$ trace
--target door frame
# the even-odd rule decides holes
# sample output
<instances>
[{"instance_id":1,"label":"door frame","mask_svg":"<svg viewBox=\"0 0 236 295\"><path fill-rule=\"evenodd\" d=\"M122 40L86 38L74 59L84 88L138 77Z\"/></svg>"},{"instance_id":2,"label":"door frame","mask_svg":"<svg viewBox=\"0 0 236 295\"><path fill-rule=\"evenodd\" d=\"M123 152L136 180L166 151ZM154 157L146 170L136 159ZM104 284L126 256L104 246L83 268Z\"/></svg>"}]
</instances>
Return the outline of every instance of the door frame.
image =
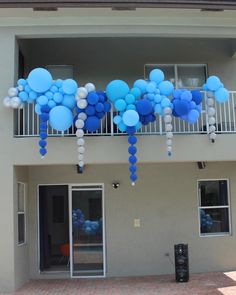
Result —
<instances>
[{"instance_id":1,"label":"door frame","mask_svg":"<svg viewBox=\"0 0 236 295\"><path fill-rule=\"evenodd\" d=\"M104 183L80 183L78 184L69 184L68 188L69 190L69 195L68 193L69 199L69 227L70 247L70 277L73 278L102 278L106 277L106 244L105 217L105 210ZM103 228L103 273L102 275L92 276L87 275L85 276L77 276L73 275L73 248L72 241L73 243L72 226L72 192L74 191L89 190L94 190L94 191L98 190L95 186L99 186L102 188L98 189L101 190L102 194L102 208ZM91 188L90 189L86 188L86 187L90 186ZM73 187L77 187L77 189L73 189Z\"/></svg>"}]
</instances>

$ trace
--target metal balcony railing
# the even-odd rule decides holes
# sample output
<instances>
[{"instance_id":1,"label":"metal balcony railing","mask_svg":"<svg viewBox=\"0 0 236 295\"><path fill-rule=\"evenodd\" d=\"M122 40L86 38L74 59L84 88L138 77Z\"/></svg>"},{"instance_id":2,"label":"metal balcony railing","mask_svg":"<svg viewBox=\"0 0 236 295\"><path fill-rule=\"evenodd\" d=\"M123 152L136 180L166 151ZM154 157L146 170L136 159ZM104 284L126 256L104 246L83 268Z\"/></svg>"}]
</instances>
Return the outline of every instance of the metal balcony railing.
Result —
<instances>
[{"instance_id":1,"label":"metal balcony railing","mask_svg":"<svg viewBox=\"0 0 236 295\"><path fill-rule=\"evenodd\" d=\"M34 111L34 104L26 104L23 108L15 111L14 134L15 137L34 137L39 135L39 117ZM230 91L230 98L226 103L220 104L216 103L215 108L216 106L216 133L236 133L236 116L235 112L236 102L236 91ZM206 93L203 91L203 104L202 102L203 111L197 123L192 125L178 118L173 117L173 134L203 134L208 132L208 119L206 111ZM85 133L89 136L111 136L122 135L123 133L119 131L117 127L113 122L113 117L117 114L113 111L106 114L106 116L102 119L100 129L93 133ZM165 134L163 117L157 116L157 120L154 122L142 127L137 133L141 135L160 135ZM54 130L49 125L48 130L48 137L63 136L75 136L75 128L74 126L62 133Z\"/></svg>"}]
</instances>

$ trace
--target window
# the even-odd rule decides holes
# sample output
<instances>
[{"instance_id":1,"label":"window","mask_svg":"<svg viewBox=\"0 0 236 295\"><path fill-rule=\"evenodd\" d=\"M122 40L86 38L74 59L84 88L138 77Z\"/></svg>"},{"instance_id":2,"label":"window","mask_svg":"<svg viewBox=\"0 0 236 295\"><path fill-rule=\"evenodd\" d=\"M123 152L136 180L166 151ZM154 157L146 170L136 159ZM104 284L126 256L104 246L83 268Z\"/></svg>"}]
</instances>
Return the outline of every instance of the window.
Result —
<instances>
[{"instance_id":1,"label":"window","mask_svg":"<svg viewBox=\"0 0 236 295\"><path fill-rule=\"evenodd\" d=\"M47 69L51 74L54 80L61 79L67 79L72 78L73 80L73 66L69 65L49 65L45 67L47 68Z\"/></svg>"},{"instance_id":2,"label":"window","mask_svg":"<svg viewBox=\"0 0 236 295\"><path fill-rule=\"evenodd\" d=\"M148 79L149 74L152 69L157 68L162 69L165 74L165 78L166 80L170 80L175 86L175 88L201 88L204 83L205 83L207 75L207 66L204 64L146 64L144 68L144 73L145 79Z\"/></svg>"},{"instance_id":3,"label":"window","mask_svg":"<svg viewBox=\"0 0 236 295\"><path fill-rule=\"evenodd\" d=\"M198 182L198 186L199 208L199 218L200 236L221 235L229 235L231 230L230 229L230 210L229 201L228 180L202 180Z\"/></svg>"},{"instance_id":4,"label":"window","mask_svg":"<svg viewBox=\"0 0 236 295\"><path fill-rule=\"evenodd\" d=\"M18 203L17 213L18 221L18 245L22 245L22 244L26 243L26 217L25 199L25 184L23 183L18 183L18 191L17 195Z\"/></svg>"}]
</instances>

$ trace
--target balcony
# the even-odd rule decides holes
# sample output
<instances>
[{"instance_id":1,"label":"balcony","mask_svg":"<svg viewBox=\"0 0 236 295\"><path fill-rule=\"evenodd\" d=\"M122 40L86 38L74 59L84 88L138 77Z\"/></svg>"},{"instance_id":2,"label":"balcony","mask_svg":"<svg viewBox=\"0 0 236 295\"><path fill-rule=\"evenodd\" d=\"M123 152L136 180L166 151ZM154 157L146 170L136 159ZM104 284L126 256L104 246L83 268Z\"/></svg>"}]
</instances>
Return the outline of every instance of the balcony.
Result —
<instances>
[{"instance_id":1,"label":"balcony","mask_svg":"<svg viewBox=\"0 0 236 295\"><path fill-rule=\"evenodd\" d=\"M34 104L27 104L21 109L15 111L14 122L14 137L35 137L39 136L39 118L34 111ZM216 133L221 134L236 133L235 106L236 108L236 91L230 91L230 98L226 103L220 104L216 104ZM191 125L173 116L173 133L176 134L208 134L208 117L206 111L206 93L203 91L203 111L200 118L196 124ZM125 134L120 132L115 124L113 124L113 117L117 114L114 112L109 112L102 121L99 130L93 133L86 133L87 136L120 136ZM157 120L143 127L136 133L140 135L160 135L165 134L163 117L157 116ZM49 137L74 137L76 130L74 126L63 133L58 132L49 127L47 131Z\"/></svg>"}]
</instances>

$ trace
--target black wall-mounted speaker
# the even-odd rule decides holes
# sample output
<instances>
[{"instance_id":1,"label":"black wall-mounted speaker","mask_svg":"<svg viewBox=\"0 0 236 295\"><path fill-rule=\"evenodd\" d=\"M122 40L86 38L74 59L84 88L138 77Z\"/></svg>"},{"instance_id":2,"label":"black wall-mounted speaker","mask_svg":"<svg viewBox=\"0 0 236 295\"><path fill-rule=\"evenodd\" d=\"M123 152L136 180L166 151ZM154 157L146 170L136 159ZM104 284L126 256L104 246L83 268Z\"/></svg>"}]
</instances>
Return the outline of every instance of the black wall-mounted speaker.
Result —
<instances>
[{"instance_id":1,"label":"black wall-mounted speaker","mask_svg":"<svg viewBox=\"0 0 236 295\"><path fill-rule=\"evenodd\" d=\"M175 256L175 272L176 282L188 282L189 278L189 264L188 249L188 245L186 244L178 244L174 246Z\"/></svg>"}]
</instances>

